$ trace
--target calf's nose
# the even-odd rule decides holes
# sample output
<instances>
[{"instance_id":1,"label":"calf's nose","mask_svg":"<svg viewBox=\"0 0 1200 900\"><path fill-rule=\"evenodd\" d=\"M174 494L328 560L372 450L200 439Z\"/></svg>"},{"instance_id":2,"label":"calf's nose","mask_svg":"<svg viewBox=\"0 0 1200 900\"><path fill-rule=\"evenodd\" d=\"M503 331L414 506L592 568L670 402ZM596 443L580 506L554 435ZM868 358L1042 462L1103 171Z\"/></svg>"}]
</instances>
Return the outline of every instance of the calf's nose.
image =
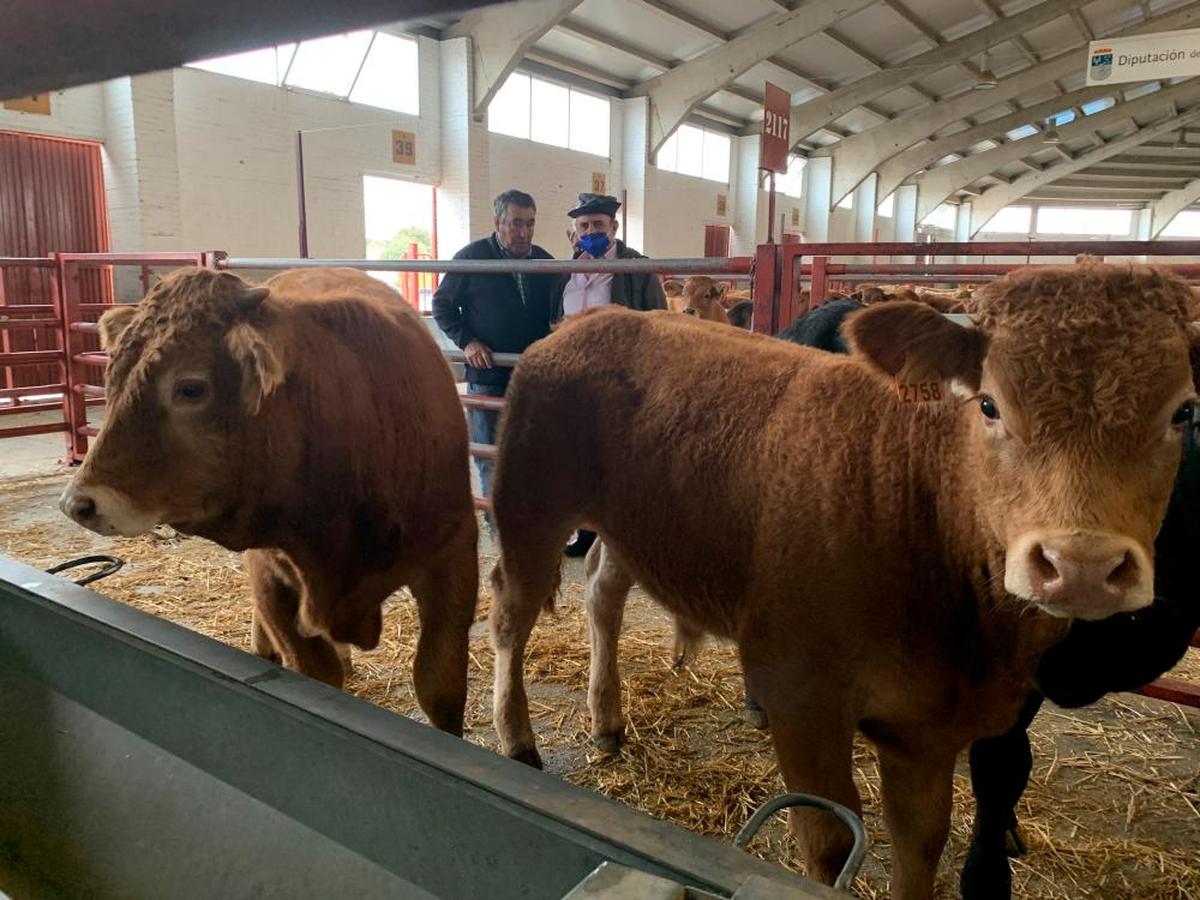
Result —
<instances>
[{"instance_id":1,"label":"calf's nose","mask_svg":"<svg viewBox=\"0 0 1200 900\"><path fill-rule=\"evenodd\" d=\"M95 521L97 513L96 503L90 496L67 489L60 500L60 508L63 513L81 525L89 526Z\"/></svg>"},{"instance_id":2,"label":"calf's nose","mask_svg":"<svg viewBox=\"0 0 1200 900\"><path fill-rule=\"evenodd\" d=\"M696 311L694 307L689 306L682 310L683 314L688 315L692 315L692 316L696 315Z\"/></svg>"},{"instance_id":3,"label":"calf's nose","mask_svg":"<svg viewBox=\"0 0 1200 900\"><path fill-rule=\"evenodd\" d=\"M1113 534L1075 534L1044 536L1028 545L1023 563L1026 568L1032 599L1065 614L1086 619L1100 619L1117 612L1132 610L1148 605L1152 599L1152 567L1144 552L1131 540Z\"/></svg>"}]
</instances>

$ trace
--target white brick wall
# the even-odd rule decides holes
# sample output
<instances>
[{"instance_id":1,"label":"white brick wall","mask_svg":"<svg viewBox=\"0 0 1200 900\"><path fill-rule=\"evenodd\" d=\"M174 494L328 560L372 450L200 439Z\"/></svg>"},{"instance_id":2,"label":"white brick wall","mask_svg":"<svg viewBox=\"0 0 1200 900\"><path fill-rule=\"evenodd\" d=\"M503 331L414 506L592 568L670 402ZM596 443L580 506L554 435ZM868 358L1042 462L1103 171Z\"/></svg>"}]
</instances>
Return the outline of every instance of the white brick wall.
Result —
<instances>
[{"instance_id":1,"label":"white brick wall","mask_svg":"<svg viewBox=\"0 0 1200 900\"><path fill-rule=\"evenodd\" d=\"M439 108L436 76L436 43L422 39L422 118L296 91L290 91L194 69L174 70L175 114L184 244L197 249L223 248L236 255L295 255L299 252L295 152L295 133L303 128L306 200L310 255L360 258L365 251L362 175L386 175L435 184L441 171L441 137L436 126ZM399 165L391 159L391 133L394 128L416 134L416 165Z\"/></svg>"},{"instance_id":2,"label":"white brick wall","mask_svg":"<svg viewBox=\"0 0 1200 900\"><path fill-rule=\"evenodd\" d=\"M0 129L63 137L99 140L105 139L105 111L102 85L90 85L71 89L51 92L50 101L51 112L50 116L0 109Z\"/></svg>"}]
</instances>

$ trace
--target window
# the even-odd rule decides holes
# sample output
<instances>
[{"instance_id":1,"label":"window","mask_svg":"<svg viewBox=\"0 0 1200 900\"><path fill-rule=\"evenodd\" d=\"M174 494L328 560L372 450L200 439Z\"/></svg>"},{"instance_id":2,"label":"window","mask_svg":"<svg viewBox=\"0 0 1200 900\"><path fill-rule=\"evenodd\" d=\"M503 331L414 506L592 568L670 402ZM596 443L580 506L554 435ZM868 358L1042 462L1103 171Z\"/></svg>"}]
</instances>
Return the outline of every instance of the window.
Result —
<instances>
[{"instance_id":1,"label":"window","mask_svg":"<svg viewBox=\"0 0 1200 900\"><path fill-rule=\"evenodd\" d=\"M776 190L790 197L799 198L803 196L804 170L807 162L806 158L798 156L791 156L786 174L776 177Z\"/></svg>"},{"instance_id":2,"label":"window","mask_svg":"<svg viewBox=\"0 0 1200 900\"><path fill-rule=\"evenodd\" d=\"M836 207L839 209L852 210L854 206L854 196L852 191L843 197L837 202Z\"/></svg>"},{"instance_id":3,"label":"window","mask_svg":"<svg viewBox=\"0 0 1200 900\"><path fill-rule=\"evenodd\" d=\"M1045 207L1038 210L1036 228L1038 234L1048 234L1127 236L1132 230L1132 210L1087 208L1063 208Z\"/></svg>"},{"instance_id":4,"label":"window","mask_svg":"<svg viewBox=\"0 0 1200 900\"><path fill-rule=\"evenodd\" d=\"M329 94L339 99L415 115L419 115L419 62L417 40L388 33L364 30L221 57L185 64L191 67L263 83Z\"/></svg>"},{"instance_id":5,"label":"window","mask_svg":"<svg viewBox=\"0 0 1200 900\"><path fill-rule=\"evenodd\" d=\"M1116 101L1114 97L1106 97L1086 103L1080 107L1085 115L1090 116L1114 106Z\"/></svg>"},{"instance_id":6,"label":"window","mask_svg":"<svg viewBox=\"0 0 1200 900\"><path fill-rule=\"evenodd\" d=\"M290 63L296 44L285 44L278 46L189 63L189 66L225 75L263 83L279 85Z\"/></svg>"},{"instance_id":7,"label":"window","mask_svg":"<svg viewBox=\"0 0 1200 900\"><path fill-rule=\"evenodd\" d=\"M520 138L606 157L610 155L610 102L606 99L522 73L512 73L496 93L488 107L488 127L491 132Z\"/></svg>"},{"instance_id":8,"label":"window","mask_svg":"<svg viewBox=\"0 0 1200 900\"><path fill-rule=\"evenodd\" d=\"M347 97L354 86L356 76L371 42L372 33L368 31L358 31L303 42L298 46L285 80L285 85Z\"/></svg>"},{"instance_id":9,"label":"window","mask_svg":"<svg viewBox=\"0 0 1200 900\"><path fill-rule=\"evenodd\" d=\"M1007 132L1006 137L1010 140L1018 140L1029 137L1038 133L1038 129L1031 125L1025 125Z\"/></svg>"},{"instance_id":10,"label":"window","mask_svg":"<svg viewBox=\"0 0 1200 900\"><path fill-rule=\"evenodd\" d=\"M489 130L493 132L528 139L530 134L530 77L522 74L512 74L498 90L489 104L488 115Z\"/></svg>"},{"instance_id":11,"label":"window","mask_svg":"<svg viewBox=\"0 0 1200 900\"><path fill-rule=\"evenodd\" d=\"M570 109L569 142L570 149L607 157L610 153L610 100L577 91L570 93Z\"/></svg>"},{"instance_id":12,"label":"window","mask_svg":"<svg viewBox=\"0 0 1200 900\"><path fill-rule=\"evenodd\" d=\"M419 71L418 46L416 41L377 31L349 97L349 101L413 114L419 113Z\"/></svg>"},{"instance_id":13,"label":"window","mask_svg":"<svg viewBox=\"0 0 1200 900\"><path fill-rule=\"evenodd\" d=\"M730 138L724 135L706 132L704 144L702 177L708 180L723 182L729 182L731 142Z\"/></svg>"},{"instance_id":14,"label":"window","mask_svg":"<svg viewBox=\"0 0 1200 900\"><path fill-rule=\"evenodd\" d=\"M877 214L882 217L894 217L894 204L895 196L894 192L886 197L877 207Z\"/></svg>"},{"instance_id":15,"label":"window","mask_svg":"<svg viewBox=\"0 0 1200 900\"><path fill-rule=\"evenodd\" d=\"M1072 110L1068 109L1060 112L1050 117L1050 120L1054 126L1060 126L1069 123L1075 119L1077 114Z\"/></svg>"},{"instance_id":16,"label":"window","mask_svg":"<svg viewBox=\"0 0 1200 900\"><path fill-rule=\"evenodd\" d=\"M987 233L999 233L1028 235L1030 231L1032 212L1031 207L1007 207L1000 211L985 224L983 231Z\"/></svg>"},{"instance_id":17,"label":"window","mask_svg":"<svg viewBox=\"0 0 1200 900\"><path fill-rule=\"evenodd\" d=\"M566 148L569 144L569 88L537 79L531 79L531 110L537 113L530 118L530 138L535 141Z\"/></svg>"},{"instance_id":18,"label":"window","mask_svg":"<svg viewBox=\"0 0 1200 900\"><path fill-rule=\"evenodd\" d=\"M955 231L957 219L957 208L952 205L943 203L934 209L920 224L931 227L949 231Z\"/></svg>"},{"instance_id":19,"label":"window","mask_svg":"<svg viewBox=\"0 0 1200 900\"><path fill-rule=\"evenodd\" d=\"M1191 238L1200 237L1200 211L1189 210L1181 212L1165 227L1160 236L1166 238Z\"/></svg>"},{"instance_id":20,"label":"window","mask_svg":"<svg viewBox=\"0 0 1200 900\"><path fill-rule=\"evenodd\" d=\"M662 146L655 158L655 164L659 169L725 183L729 180L731 141L727 135L686 124L680 126Z\"/></svg>"}]
</instances>

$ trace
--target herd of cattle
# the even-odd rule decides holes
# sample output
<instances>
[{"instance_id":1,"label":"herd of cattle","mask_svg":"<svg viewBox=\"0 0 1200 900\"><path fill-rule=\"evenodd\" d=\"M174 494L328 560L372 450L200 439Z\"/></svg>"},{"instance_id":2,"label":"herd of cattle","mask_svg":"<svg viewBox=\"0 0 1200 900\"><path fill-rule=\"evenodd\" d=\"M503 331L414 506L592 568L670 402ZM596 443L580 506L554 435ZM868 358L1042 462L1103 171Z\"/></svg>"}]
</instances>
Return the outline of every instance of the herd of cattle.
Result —
<instances>
[{"instance_id":1,"label":"herd of cattle","mask_svg":"<svg viewBox=\"0 0 1200 900\"><path fill-rule=\"evenodd\" d=\"M946 303L863 292L816 308L775 338L726 327L737 302L708 278L668 287L683 315L600 308L571 319L526 352L514 373L501 429L493 498L502 551L492 574L495 726L505 755L540 767L524 685L523 650L540 611L555 601L565 540L582 525L601 535L586 559L592 735L602 748L619 748L624 730L616 649L627 592L637 582L675 617L680 653L705 632L737 643L750 703L768 723L786 786L861 810L850 761L856 730L878 747L885 819L893 843L892 896L929 898L948 830L954 759L968 746L978 815L962 885L965 898L1008 898L1015 806L1031 770L1026 729L1044 698L1072 707L1148 682L1178 662L1200 620L1187 578L1190 550L1200 542L1200 471L1193 416L1200 355L1193 347L1200 308L1188 284L1162 269L1089 263L1023 269ZM418 701L436 727L461 736L467 685L467 641L478 594L477 527L470 490L465 422L452 373L416 313L376 280L350 269L289 270L254 288L230 273L184 268L154 287L139 304L106 312L99 327L109 355L107 424L60 501L67 515L101 534L138 535L161 523L244 552L254 594L253 650L340 687L352 645L369 650L379 643L382 601L406 584L417 600L421 629L413 673ZM813 877L831 884L849 851L850 837L829 813L793 810L789 822ZM939 314L951 307L972 313L970 327Z\"/></svg>"}]
</instances>

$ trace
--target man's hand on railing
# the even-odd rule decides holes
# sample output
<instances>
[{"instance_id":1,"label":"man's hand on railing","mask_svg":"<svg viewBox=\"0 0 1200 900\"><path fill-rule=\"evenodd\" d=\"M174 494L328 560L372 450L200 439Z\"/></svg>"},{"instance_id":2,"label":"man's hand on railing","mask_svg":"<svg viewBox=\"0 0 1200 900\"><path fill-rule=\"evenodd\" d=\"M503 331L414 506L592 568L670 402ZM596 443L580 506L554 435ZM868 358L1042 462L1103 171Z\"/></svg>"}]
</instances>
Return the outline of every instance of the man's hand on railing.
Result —
<instances>
[{"instance_id":1,"label":"man's hand on railing","mask_svg":"<svg viewBox=\"0 0 1200 900\"><path fill-rule=\"evenodd\" d=\"M464 349L464 353L469 364L473 367L479 369L489 369L493 367L493 362L491 352L489 348L479 340L474 340L467 345Z\"/></svg>"}]
</instances>

